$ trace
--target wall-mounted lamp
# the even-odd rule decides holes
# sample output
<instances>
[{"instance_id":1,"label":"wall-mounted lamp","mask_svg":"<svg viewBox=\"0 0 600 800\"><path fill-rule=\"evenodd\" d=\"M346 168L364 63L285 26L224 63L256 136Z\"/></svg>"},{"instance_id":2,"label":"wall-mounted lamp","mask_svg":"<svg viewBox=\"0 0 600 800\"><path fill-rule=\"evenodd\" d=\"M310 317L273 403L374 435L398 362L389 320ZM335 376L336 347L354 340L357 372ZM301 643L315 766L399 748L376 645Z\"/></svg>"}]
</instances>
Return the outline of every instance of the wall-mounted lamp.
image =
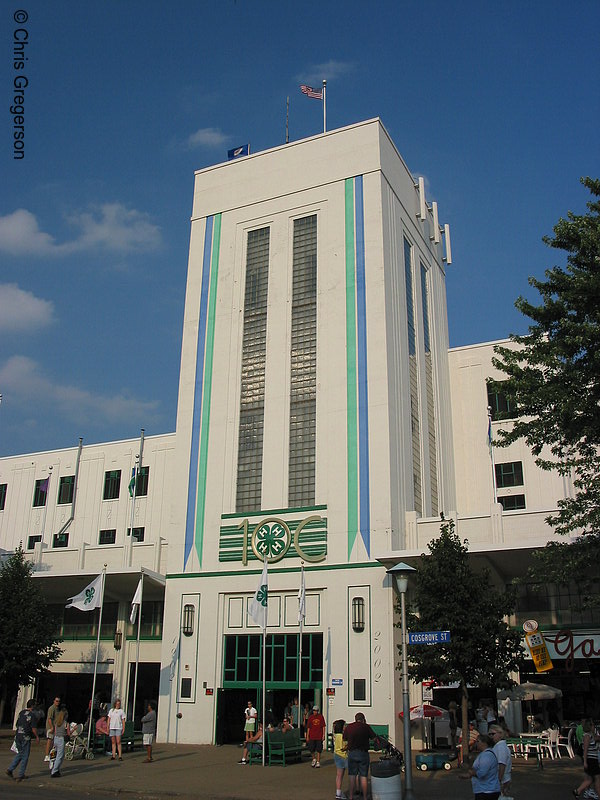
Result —
<instances>
[{"instance_id":1,"label":"wall-mounted lamp","mask_svg":"<svg viewBox=\"0 0 600 800\"><path fill-rule=\"evenodd\" d=\"M363 597L354 597L352 600L352 627L353 631L360 633L364 631L365 627L365 602Z\"/></svg>"},{"instance_id":2,"label":"wall-mounted lamp","mask_svg":"<svg viewBox=\"0 0 600 800\"><path fill-rule=\"evenodd\" d=\"M116 630L114 637L114 646L115 650L119 651L121 649L122 645L122 639L123 635L121 630Z\"/></svg>"},{"instance_id":3,"label":"wall-mounted lamp","mask_svg":"<svg viewBox=\"0 0 600 800\"><path fill-rule=\"evenodd\" d=\"M195 610L194 605L190 604L185 604L183 608L182 623L182 633L186 636L192 636L194 631L194 620Z\"/></svg>"}]
</instances>

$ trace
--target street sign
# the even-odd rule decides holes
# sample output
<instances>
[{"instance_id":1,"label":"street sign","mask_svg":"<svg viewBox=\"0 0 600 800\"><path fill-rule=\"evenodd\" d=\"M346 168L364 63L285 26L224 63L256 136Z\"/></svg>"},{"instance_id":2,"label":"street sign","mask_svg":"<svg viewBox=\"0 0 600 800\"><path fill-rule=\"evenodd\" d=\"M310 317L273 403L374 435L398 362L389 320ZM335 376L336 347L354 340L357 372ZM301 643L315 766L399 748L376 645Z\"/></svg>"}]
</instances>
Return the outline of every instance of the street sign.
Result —
<instances>
[{"instance_id":1,"label":"street sign","mask_svg":"<svg viewBox=\"0 0 600 800\"><path fill-rule=\"evenodd\" d=\"M446 643L451 640L450 631L435 631L431 632L408 632L408 644L433 644Z\"/></svg>"},{"instance_id":2,"label":"street sign","mask_svg":"<svg viewBox=\"0 0 600 800\"><path fill-rule=\"evenodd\" d=\"M332 685L335 686L342 686L343 684L343 679L339 678L333 678L331 681Z\"/></svg>"}]
</instances>

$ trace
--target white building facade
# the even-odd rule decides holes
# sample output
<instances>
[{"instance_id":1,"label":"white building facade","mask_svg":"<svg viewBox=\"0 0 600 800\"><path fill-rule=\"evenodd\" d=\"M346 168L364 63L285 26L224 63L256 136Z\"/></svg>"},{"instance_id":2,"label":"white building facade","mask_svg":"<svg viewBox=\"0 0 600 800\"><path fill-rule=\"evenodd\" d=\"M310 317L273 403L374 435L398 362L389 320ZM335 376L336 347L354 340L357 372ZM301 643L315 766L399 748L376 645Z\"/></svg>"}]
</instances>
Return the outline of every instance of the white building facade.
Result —
<instances>
[{"instance_id":1,"label":"white building facade","mask_svg":"<svg viewBox=\"0 0 600 800\"><path fill-rule=\"evenodd\" d=\"M437 205L425 202L424 182L413 177L378 119L201 170L195 177L176 433L162 436L0 460L0 546L8 552L24 540L50 603L75 593L107 563L107 596L115 605L108 626L124 635L120 651L109 636L101 641L105 691L131 699L134 630L128 625L129 605L143 566L145 586L138 700L159 699L158 740L201 743L239 741L242 711L248 698L260 703L262 680L261 632L247 612L266 558L270 572L266 659L267 702L277 717L301 688L301 703L319 704L328 719L350 718L359 710L399 743L401 701L393 590L385 569L400 561L416 562L439 531L439 513L456 518L458 534L468 539L474 560L489 566L499 587L524 571L532 549L545 544L551 534L543 519L573 487L538 469L524 446L514 445L491 458L487 437L487 405L502 413L502 397L488 397L486 379L497 376L491 365L493 343L448 350L445 279L451 255L448 228L439 226ZM63 477L72 477L77 502L30 504L51 465L55 491ZM66 652L51 673L90 675L89 652L65 635ZM133 501L125 490L135 463L147 469L145 485ZM302 567L307 589L299 674L298 597ZM114 485L120 469L120 495L104 498ZM414 686L411 700L421 701L421 688ZM555 613L548 629L564 624ZM522 608L531 611L531 598L524 596Z\"/></svg>"}]
</instances>

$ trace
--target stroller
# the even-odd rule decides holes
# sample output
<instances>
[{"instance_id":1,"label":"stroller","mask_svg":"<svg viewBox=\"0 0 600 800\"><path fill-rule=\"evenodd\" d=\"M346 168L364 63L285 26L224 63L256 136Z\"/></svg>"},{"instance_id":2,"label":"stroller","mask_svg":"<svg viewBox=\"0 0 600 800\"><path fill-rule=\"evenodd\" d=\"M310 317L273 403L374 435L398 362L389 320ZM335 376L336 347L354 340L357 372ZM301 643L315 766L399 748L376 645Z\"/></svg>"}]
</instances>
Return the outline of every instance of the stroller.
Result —
<instances>
[{"instance_id":1,"label":"stroller","mask_svg":"<svg viewBox=\"0 0 600 800\"><path fill-rule=\"evenodd\" d=\"M378 735L375 741L375 745L376 749L380 749L383 753L380 757L380 761L386 761L395 762L400 768L403 773L405 769L404 761L402 752L399 750L384 736Z\"/></svg>"},{"instance_id":2,"label":"stroller","mask_svg":"<svg viewBox=\"0 0 600 800\"><path fill-rule=\"evenodd\" d=\"M88 748L86 738L82 737L83 731L83 724L71 723L69 733L69 740L65 745L65 759L70 760L81 758L92 760L94 759L94 754L92 750Z\"/></svg>"}]
</instances>

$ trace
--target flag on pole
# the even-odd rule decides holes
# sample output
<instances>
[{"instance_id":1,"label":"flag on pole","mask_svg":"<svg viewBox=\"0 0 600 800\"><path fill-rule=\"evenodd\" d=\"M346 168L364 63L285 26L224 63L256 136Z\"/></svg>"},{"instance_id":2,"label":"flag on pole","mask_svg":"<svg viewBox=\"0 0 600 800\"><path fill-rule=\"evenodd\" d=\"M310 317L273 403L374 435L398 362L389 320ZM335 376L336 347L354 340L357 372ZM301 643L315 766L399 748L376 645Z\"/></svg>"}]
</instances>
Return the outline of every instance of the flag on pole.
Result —
<instances>
[{"instance_id":1,"label":"flag on pole","mask_svg":"<svg viewBox=\"0 0 600 800\"><path fill-rule=\"evenodd\" d=\"M132 468L132 476L128 486L129 493L130 497L133 497L134 495L136 479L136 467Z\"/></svg>"},{"instance_id":2,"label":"flag on pole","mask_svg":"<svg viewBox=\"0 0 600 800\"><path fill-rule=\"evenodd\" d=\"M47 492L48 490L49 481L49 477L47 477L39 483L38 488L40 491Z\"/></svg>"},{"instance_id":3,"label":"flag on pole","mask_svg":"<svg viewBox=\"0 0 600 800\"><path fill-rule=\"evenodd\" d=\"M102 573L97 577L83 590L77 595L70 598L65 608L75 608L82 611L91 611L102 606Z\"/></svg>"},{"instance_id":4,"label":"flag on pole","mask_svg":"<svg viewBox=\"0 0 600 800\"><path fill-rule=\"evenodd\" d=\"M131 624L135 624L137 617L138 610L141 604L142 596L142 578L140 578L139 582L132 601L130 616L130 620Z\"/></svg>"},{"instance_id":5,"label":"flag on pole","mask_svg":"<svg viewBox=\"0 0 600 800\"><path fill-rule=\"evenodd\" d=\"M228 150L228 160L231 160L240 157L249 155L249 148L250 146L249 143L244 145Z\"/></svg>"},{"instance_id":6,"label":"flag on pole","mask_svg":"<svg viewBox=\"0 0 600 800\"><path fill-rule=\"evenodd\" d=\"M316 89L304 84L301 84L300 87L301 92L306 95L310 98L322 100L323 98L323 89Z\"/></svg>"},{"instance_id":7,"label":"flag on pole","mask_svg":"<svg viewBox=\"0 0 600 800\"><path fill-rule=\"evenodd\" d=\"M488 414L488 419L487 440L488 448L491 456L492 450L492 417L490 411Z\"/></svg>"},{"instance_id":8,"label":"flag on pole","mask_svg":"<svg viewBox=\"0 0 600 800\"><path fill-rule=\"evenodd\" d=\"M268 604L268 581L267 562L265 558L262 574L256 592L249 605L249 613L251 617L261 628L266 629L267 624Z\"/></svg>"},{"instance_id":9,"label":"flag on pole","mask_svg":"<svg viewBox=\"0 0 600 800\"><path fill-rule=\"evenodd\" d=\"M301 585L298 594L298 622L301 623L305 620L305 601L306 600L305 593L305 585L304 568L302 568L301 573Z\"/></svg>"}]
</instances>

